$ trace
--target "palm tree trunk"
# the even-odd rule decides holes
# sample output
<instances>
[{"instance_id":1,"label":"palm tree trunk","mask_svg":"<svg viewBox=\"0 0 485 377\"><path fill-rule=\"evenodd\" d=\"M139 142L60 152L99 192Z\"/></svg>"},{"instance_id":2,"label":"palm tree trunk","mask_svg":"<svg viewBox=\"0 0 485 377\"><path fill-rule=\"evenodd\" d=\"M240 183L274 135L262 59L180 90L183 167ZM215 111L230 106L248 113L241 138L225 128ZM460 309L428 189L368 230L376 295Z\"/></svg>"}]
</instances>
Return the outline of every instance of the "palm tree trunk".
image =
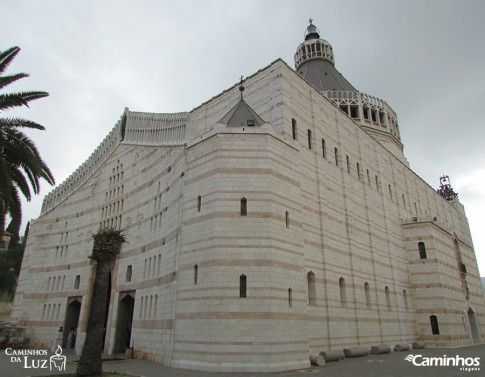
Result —
<instances>
[{"instance_id":1,"label":"palm tree trunk","mask_svg":"<svg viewBox=\"0 0 485 377\"><path fill-rule=\"evenodd\" d=\"M101 375L102 371L102 361L101 361L105 319L109 284L111 261L97 261L96 272L92 293L92 298L85 340L82 353L77 368L77 376L94 376Z\"/></svg>"}]
</instances>

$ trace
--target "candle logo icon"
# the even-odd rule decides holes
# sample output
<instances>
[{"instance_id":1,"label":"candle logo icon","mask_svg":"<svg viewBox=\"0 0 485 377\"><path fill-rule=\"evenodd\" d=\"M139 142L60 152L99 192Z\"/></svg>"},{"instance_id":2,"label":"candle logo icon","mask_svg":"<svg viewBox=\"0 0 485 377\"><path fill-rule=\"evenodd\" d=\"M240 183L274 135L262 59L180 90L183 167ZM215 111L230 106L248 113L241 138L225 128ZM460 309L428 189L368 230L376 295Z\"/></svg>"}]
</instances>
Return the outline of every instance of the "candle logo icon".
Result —
<instances>
[{"instance_id":1,"label":"candle logo icon","mask_svg":"<svg viewBox=\"0 0 485 377\"><path fill-rule=\"evenodd\" d=\"M56 369L60 371L62 371L66 369L66 356L62 355L62 349L60 345L58 345L54 355L50 357L50 370Z\"/></svg>"}]
</instances>

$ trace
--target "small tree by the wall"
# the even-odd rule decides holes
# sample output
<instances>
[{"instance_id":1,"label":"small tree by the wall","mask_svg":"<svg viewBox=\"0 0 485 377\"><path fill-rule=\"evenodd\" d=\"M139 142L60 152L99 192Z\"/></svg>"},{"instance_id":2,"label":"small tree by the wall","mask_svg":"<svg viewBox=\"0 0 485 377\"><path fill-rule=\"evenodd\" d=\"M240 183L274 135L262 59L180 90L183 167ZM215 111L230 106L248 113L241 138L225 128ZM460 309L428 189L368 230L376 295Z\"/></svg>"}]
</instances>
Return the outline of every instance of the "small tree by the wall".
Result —
<instances>
[{"instance_id":1,"label":"small tree by the wall","mask_svg":"<svg viewBox=\"0 0 485 377\"><path fill-rule=\"evenodd\" d=\"M94 242L92 253L89 257L92 260L96 261L96 273L92 291L92 295L85 341L80 359L77 368L77 376L94 376L101 375L102 371L102 360L101 362L103 338L104 334L103 328L105 322L107 299L108 295L110 272L114 261L119 254L123 243L127 241L121 231L108 228L98 230L93 236Z\"/></svg>"}]
</instances>

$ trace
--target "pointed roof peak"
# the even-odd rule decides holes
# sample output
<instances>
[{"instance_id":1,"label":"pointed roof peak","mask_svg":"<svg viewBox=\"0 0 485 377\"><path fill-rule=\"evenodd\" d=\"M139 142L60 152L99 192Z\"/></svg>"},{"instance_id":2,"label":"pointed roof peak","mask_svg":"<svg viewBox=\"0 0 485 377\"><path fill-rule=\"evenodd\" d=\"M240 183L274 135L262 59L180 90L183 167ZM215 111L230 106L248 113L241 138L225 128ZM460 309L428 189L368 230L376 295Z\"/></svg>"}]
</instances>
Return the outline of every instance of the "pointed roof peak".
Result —
<instances>
[{"instance_id":1,"label":"pointed roof peak","mask_svg":"<svg viewBox=\"0 0 485 377\"><path fill-rule=\"evenodd\" d=\"M266 123L244 100L242 97L242 90L241 93L241 98L237 104L219 121L229 127L245 127L260 126Z\"/></svg>"}]
</instances>

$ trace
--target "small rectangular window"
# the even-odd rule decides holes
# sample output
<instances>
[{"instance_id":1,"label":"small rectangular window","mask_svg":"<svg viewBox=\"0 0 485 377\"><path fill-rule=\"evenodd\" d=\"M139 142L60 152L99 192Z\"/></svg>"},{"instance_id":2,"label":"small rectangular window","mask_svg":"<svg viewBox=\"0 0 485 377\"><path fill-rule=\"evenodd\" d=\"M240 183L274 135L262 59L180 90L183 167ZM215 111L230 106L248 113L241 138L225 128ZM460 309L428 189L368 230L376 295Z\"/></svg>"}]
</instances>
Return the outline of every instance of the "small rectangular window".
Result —
<instances>
[{"instance_id":1,"label":"small rectangular window","mask_svg":"<svg viewBox=\"0 0 485 377\"><path fill-rule=\"evenodd\" d=\"M246 198L242 198L241 201L241 205L240 212L241 216L247 216L247 200Z\"/></svg>"},{"instance_id":2,"label":"small rectangular window","mask_svg":"<svg viewBox=\"0 0 485 377\"><path fill-rule=\"evenodd\" d=\"M423 242L419 242L418 244L418 248L420 259L427 259L427 255L426 252L425 243Z\"/></svg>"},{"instance_id":3,"label":"small rectangular window","mask_svg":"<svg viewBox=\"0 0 485 377\"><path fill-rule=\"evenodd\" d=\"M132 278L132 265L131 265L127 266L127 268L125 278L125 282L131 282Z\"/></svg>"},{"instance_id":4,"label":"small rectangular window","mask_svg":"<svg viewBox=\"0 0 485 377\"><path fill-rule=\"evenodd\" d=\"M241 275L240 278L240 297L243 298L247 297L247 279L245 275Z\"/></svg>"},{"instance_id":5,"label":"small rectangular window","mask_svg":"<svg viewBox=\"0 0 485 377\"><path fill-rule=\"evenodd\" d=\"M435 315L431 315L430 317L430 321L431 329L433 335L439 335L440 333L438 321L437 317Z\"/></svg>"},{"instance_id":6,"label":"small rectangular window","mask_svg":"<svg viewBox=\"0 0 485 377\"><path fill-rule=\"evenodd\" d=\"M297 123L295 119L293 117L292 120L292 136L295 141L297 138Z\"/></svg>"}]
</instances>

